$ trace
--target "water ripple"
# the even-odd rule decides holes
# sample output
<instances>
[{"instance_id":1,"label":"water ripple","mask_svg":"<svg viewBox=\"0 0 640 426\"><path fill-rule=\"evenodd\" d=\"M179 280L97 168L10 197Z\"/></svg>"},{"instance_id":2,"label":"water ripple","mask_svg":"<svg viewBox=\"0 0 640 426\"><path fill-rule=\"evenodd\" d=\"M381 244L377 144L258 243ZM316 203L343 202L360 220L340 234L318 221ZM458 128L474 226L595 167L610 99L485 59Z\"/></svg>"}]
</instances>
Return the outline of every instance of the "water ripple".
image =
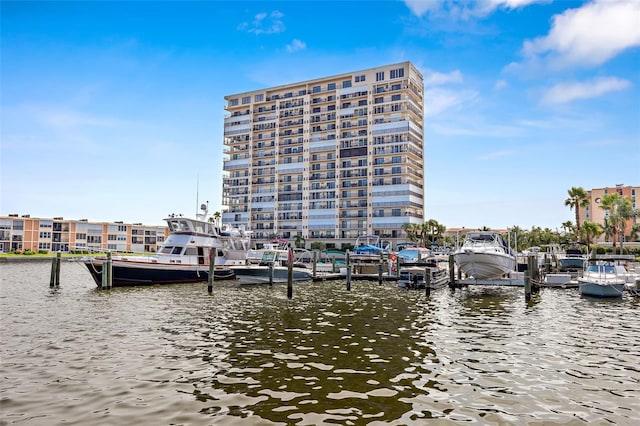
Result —
<instances>
[{"instance_id":1,"label":"water ripple","mask_svg":"<svg viewBox=\"0 0 640 426\"><path fill-rule=\"evenodd\" d=\"M0 385L0 424L183 424L280 425L357 424L388 425L420 424L435 420L442 423L515 424L637 424L640 420L640 362L637 300L602 301L582 298L573 290L545 290L528 304L520 288L475 288L433 291L428 299L423 293L399 290L394 285L355 281L347 292L343 282L295 284L293 300L287 299L285 285L245 287L217 282L212 295L207 295L206 284L147 287L98 291L81 265L64 263L60 289L48 289L48 264L2 265L0 292L2 381Z\"/></svg>"}]
</instances>

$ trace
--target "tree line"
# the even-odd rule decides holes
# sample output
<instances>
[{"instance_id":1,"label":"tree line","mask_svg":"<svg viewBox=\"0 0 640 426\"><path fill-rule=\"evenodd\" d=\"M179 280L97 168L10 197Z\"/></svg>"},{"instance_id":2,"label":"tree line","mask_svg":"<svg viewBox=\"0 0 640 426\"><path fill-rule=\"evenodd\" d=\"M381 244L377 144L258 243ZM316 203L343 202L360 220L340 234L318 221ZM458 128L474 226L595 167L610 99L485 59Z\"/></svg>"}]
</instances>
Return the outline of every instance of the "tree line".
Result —
<instances>
[{"instance_id":1,"label":"tree line","mask_svg":"<svg viewBox=\"0 0 640 426\"><path fill-rule=\"evenodd\" d=\"M577 243L583 243L589 246L599 237L604 235L607 242L612 241L614 251L619 243L621 254L624 241L638 241L640 233L640 223L633 223L629 229L627 225L629 220L640 216L640 210L633 208L632 200L617 193L607 194L600 199L599 207L606 212L603 224L590 221L581 221L580 210L590 205L589 193L581 187L573 187L568 190L568 197L563 203L575 212L575 223L568 221L561 223L561 230L534 226L528 230L515 225L509 228L512 243L518 251L531 247L572 242ZM402 227L409 240L419 245L427 247L435 243L442 246L456 246L455 235L446 234L447 227L434 219L430 219L421 224L414 224L406 223ZM490 230L485 226L477 229L484 230Z\"/></svg>"}]
</instances>

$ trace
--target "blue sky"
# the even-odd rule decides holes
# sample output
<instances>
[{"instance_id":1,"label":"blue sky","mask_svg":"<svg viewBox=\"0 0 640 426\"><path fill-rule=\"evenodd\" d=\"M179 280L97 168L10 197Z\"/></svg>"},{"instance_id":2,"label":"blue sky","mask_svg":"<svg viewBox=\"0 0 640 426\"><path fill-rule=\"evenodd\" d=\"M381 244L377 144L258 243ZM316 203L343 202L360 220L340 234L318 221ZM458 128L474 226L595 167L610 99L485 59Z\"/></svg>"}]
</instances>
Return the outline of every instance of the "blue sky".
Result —
<instances>
[{"instance_id":1,"label":"blue sky","mask_svg":"<svg viewBox=\"0 0 640 426\"><path fill-rule=\"evenodd\" d=\"M570 187L596 188L620 184L640 186L640 1L548 1L514 0L457 1L189 2L25 2L1 1L0 80L1 193L0 214L30 214L34 216L160 224L168 213L196 214L197 202L209 201L211 211L221 210L224 95L411 60L425 76L425 219L435 219L449 227L557 227L576 216L563 204Z\"/></svg>"}]
</instances>

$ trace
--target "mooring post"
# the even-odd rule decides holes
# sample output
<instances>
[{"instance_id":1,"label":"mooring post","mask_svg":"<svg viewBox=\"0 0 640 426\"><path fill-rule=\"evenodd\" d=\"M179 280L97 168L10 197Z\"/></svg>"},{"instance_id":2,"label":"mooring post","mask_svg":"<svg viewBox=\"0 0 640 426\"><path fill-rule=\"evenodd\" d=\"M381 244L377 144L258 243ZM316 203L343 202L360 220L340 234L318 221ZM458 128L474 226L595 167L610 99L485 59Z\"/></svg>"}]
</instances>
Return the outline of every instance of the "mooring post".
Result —
<instances>
[{"instance_id":1,"label":"mooring post","mask_svg":"<svg viewBox=\"0 0 640 426\"><path fill-rule=\"evenodd\" d=\"M346 290L349 291L351 290L351 272L350 257L350 253L348 249L346 252Z\"/></svg>"},{"instance_id":2,"label":"mooring post","mask_svg":"<svg viewBox=\"0 0 640 426\"><path fill-rule=\"evenodd\" d=\"M208 292L210 295L213 291L213 284L215 280L215 264L217 252L217 248L211 248L210 251L209 262L208 285Z\"/></svg>"},{"instance_id":3,"label":"mooring post","mask_svg":"<svg viewBox=\"0 0 640 426\"><path fill-rule=\"evenodd\" d=\"M531 286L532 294L536 294L539 293L539 285L541 281L541 275L539 266L537 256L533 255L530 255L528 261L531 272L530 278L531 282Z\"/></svg>"},{"instance_id":4,"label":"mooring post","mask_svg":"<svg viewBox=\"0 0 640 426\"><path fill-rule=\"evenodd\" d=\"M317 268L318 255L318 251L314 249L313 254L313 264L312 275L314 279L316 278Z\"/></svg>"},{"instance_id":5,"label":"mooring post","mask_svg":"<svg viewBox=\"0 0 640 426\"><path fill-rule=\"evenodd\" d=\"M287 295L288 299L292 299L293 293L293 265L294 261L293 249L289 248L288 258L289 260L288 265L287 288Z\"/></svg>"},{"instance_id":6,"label":"mooring post","mask_svg":"<svg viewBox=\"0 0 640 426\"><path fill-rule=\"evenodd\" d=\"M50 287L54 287L56 278L58 264L56 259L55 256L52 260L50 278Z\"/></svg>"},{"instance_id":7,"label":"mooring post","mask_svg":"<svg viewBox=\"0 0 640 426\"><path fill-rule=\"evenodd\" d=\"M430 296L431 288L431 279L430 270L427 266L424 271L425 289L425 294L426 296Z\"/></svg>"},{"instance_id":8,"label":"mooring post","mask_svg":"<svg viewBox=\"0 0 640 426\"><path fill-rule=\"evenodd\" d=\"M553 254L552 257L552 262L555 274L559 272L559 267L557 259L557 255L555 254Z\"/></svg>"},{"instance_id":9,"label":"mooring post","mask_svg":"<svg viewBox=\"0 0 640 426\"><path fill-rule=\"evenodd\" d=\"M61 253L59 250L56 255L56 268L55 281L55 285L56 287L60 285L61 262Z\"/></svg>"},{"instance_id":10,"label":"mooring post","mask_svg":"<svg viewBox=\"0 0 640 426\"><path fill-rule=\"evenodd\" d=\"M269 263L269 285L271 286L273 285L274 275L274 268L275 258L270 262ZM277 257L277 254L276 255Z\"/></svg>"},{"instance_id":11,"label":"mooring post","mask_svg":"<svg viewBox=\"0 0 640 426\"><path fill-rule=\"evenodd\" d=\"M108 270L107 266L107 262L105 259L102 263L101 280L101 289L103 289L103 290L107 288Z\"/></svg>"},{"instance_id":12,"label":"mooring post","mask_svg":"<svg viewBox=\"0 0 640 426\"><path fill-rule=\"evenodd\" d=\"M383 281L383 277L382 279L383 273L383 266L384 256L382 252L380 252L379 262L378 269L378 281L379 285L381 285Z\"/></svg>"},{"instance_id":13,"label":"mooring post","mask_svg":"<svg viewBox=\"0 0 640 426\"><path fill-rule=\"evenodd\" d=\"M449 273L449 281L450 279L449 285L451 289L455 289L456 287L455 266L454 256L453 255L449 255L448 259Z\"/></svg>"},{"instance_id":14,"label":"mooring post","mask_svg":"<svg viewBox=\"0 0 640 426\"><path fill-rule=\"evenodd\" d=\"M531 271L528 270L524 271L524 277L525 297L525 301L530 301L531 297L531 287L530 276L530 272Z\"/></svg>"},{"instance_id":15,"label":"mooring post","mask_svg":"<svg viewBox=\"0 0 640 426\"><path fill-rule=\"evenodd\" d=\"M112 256L111 252L107 252L107 289L111 289L112 287L113 274L112 261Z\"/></svg>"}]
</instances>

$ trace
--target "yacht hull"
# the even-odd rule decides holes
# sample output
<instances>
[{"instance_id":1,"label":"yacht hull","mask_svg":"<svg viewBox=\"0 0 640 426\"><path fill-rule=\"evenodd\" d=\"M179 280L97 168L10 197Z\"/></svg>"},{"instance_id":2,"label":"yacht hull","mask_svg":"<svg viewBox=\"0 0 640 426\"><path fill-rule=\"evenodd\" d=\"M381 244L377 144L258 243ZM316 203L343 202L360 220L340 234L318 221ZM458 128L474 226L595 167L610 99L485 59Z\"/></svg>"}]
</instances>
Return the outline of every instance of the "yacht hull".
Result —
<instances>
[{"instance_id":1,"label":"yacht hull","mask_svg":"<svg viewBox=\"0 0 640 426\"><path fill-rule=\"evenodd\" d=\"M507 254L498 252L492 253L479 253L470 251L456 252L454 259L459 269L466 275L474 278L478 280L483 280L499 278L505 274L515 270L516 264L516 258Z\"/></svg>"},{"instance_id":2,"label":"yacht hull","mask_svg":"<svg viewBox=\"0 0 640 426\"><path fill-rule=\"evenodd\" d=\"M129 261L123 260L114 260L112 263L112 287L144 285L190 283L208 281L209 275L208 266L171 264ZM100 287L102 283L102 272L104 260L92 259L84 262L84 263L97 285ZM228 268L216 268L214 271L214 280L235 279L235 274Z\"/></svg>"}]
</instances>

